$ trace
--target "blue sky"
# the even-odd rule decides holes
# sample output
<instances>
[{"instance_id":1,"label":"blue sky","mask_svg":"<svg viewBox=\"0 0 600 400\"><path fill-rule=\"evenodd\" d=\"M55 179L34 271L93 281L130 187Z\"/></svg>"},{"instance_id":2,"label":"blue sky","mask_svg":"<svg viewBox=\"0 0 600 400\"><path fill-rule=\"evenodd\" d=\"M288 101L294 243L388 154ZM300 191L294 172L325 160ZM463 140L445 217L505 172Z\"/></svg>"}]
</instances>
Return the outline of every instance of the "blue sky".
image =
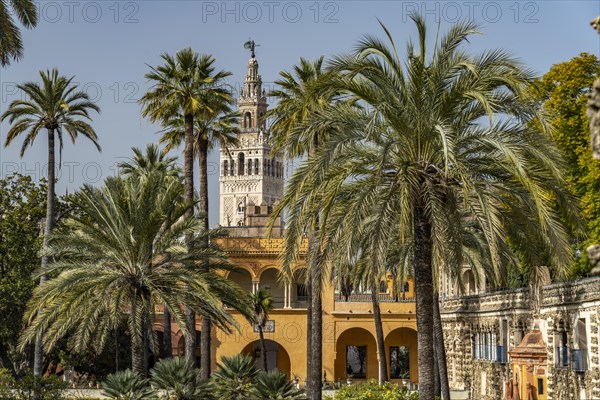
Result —
<instances>
[{"instance_id":1,"label":"blue sky","mask_svg":"<svg viewBox=\"0 0 600 400\"><path fill-rule=\"evenodd\" d=\"M268 90L281 70L291 68L301 56L310 59L323 55L327 57L351 50L362 34L384 35L377 22L377 17L388 27L401 47L415 31L407 15L418 10L426 16L432 38L439 20L443 29L461 19L475 19L484 34L473 38L468 49L472 52L501 47L511 52L539 74L543 74L553 64L568 60L581 52L600 53L600 38L589 25L592 18L600 14L600 1L373 1L168 1L162 0L126 1L41 1L37 2L41 22L36 29L24 32L25 58L0 71L0 112L4 111L10 102L21 96L14 85L25 81L38 80L39 69L58 67L61 73L75 78L103 110L93 121L103 149L101 154L82 138L74 147L70 142L65 144L58 193L72 192L85 182L98 184L107 176L114 174L116 163L130 156L132 146L144 147L147 143L158 140L157 127L141 117L137 100L149 87L144 77L149 65L157 65L163 52L173 53L189 45L200 53L209 53L215 56L218 67L233 72L230 83L237 86L242 82L249 54L242 45L250 37L260 44L256 51L262 77ZM46 139L41 135L23 158L19 158L20 140L7 148L3 146L8 125L5 121L0 126L0 178L16 171L39 178L45 176ZM210 222L213 226L218 220L218 156L216 152L209 157Z\"/></svg>"}]
</instances>

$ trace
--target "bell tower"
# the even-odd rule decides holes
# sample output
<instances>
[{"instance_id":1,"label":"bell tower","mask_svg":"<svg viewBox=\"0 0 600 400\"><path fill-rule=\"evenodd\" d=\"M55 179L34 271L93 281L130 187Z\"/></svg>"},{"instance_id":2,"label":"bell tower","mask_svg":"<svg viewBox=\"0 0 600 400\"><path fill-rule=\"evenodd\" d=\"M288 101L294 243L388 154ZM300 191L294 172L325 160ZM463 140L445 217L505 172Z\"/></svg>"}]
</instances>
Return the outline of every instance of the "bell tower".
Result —
<instances>
[{"instance_id":1,"label":"bell tower","mask_svg":"<svg viewBox=\"0 0 600 400\"><path fill-rule=\"evenodd\" d=\"M266 224L266 218L257 218L269 215L273 205L282 197L284 180L284 166L282 155L272 153L272 147L269 141L269 131L266 123L267 101L265 91L262 87L262 79L259 73L259 65L254 53L255 43L249 40L244 47L251 49L251 56L248 62L247 71L237 104L240 117L238 139L238 147L220 148L220 225L224 227L251 227Z\"/></svg>"}]
</instances>

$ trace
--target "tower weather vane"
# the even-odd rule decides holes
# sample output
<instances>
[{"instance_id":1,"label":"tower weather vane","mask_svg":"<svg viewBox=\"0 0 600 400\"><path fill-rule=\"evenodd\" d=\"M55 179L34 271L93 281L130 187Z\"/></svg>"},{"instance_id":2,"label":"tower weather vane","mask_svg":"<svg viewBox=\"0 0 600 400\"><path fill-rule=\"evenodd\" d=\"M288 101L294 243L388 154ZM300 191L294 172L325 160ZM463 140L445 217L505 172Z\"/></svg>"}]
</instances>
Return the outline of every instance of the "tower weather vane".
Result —
<instances>
[{"instance_id":1,"label":"tower weather vane","mask_svg":"<svg viewBox=\"0 0 600 400\"><path fill-rule=\"evenodd\" d=\"M256 45L254 40L251 40L249 37L249 39L244 45L244 47L245 49L249 49L251 52L251 57L254 58L255 56L255 46L261 46L257 44Z\"/></svg>"}]
</instances>

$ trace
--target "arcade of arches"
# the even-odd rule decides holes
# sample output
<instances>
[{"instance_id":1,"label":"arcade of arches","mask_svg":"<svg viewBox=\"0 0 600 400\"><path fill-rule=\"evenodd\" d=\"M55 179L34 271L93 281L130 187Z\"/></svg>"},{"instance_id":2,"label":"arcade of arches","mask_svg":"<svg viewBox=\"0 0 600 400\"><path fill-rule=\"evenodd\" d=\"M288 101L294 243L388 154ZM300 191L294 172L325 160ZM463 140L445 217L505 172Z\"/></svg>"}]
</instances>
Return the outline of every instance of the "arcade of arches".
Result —
<instances>
[{"instance_id":1,"label":"arcade of arches","mask_svg":"<svg viewBox=\"0 0 600 400\"><path fill-rule=\"evenodd\" d=\"M267 353L268 369L276 368L286 373L289 377L298 377L302 383L306 377L307 334L306 329L307 296L305 284L306 267L300 262L290 281L282 280L277 269L278 261L284 238L265 239L242 237L227 237L220 240L220 244L229 254L231 261L237 268L226 276L248 293L264 288L269 290L273 297L274 308L269 316L270 324L264 335L267 342ZM349 296L342 296L331 284L326 284L323 291L323 375L328 381L345 380L350 373L355 381L377 378L378 370L378 356L375 341L375 329L372 310L371 296L366 292L355 292ZM386 357L392 382L407 378L416 383L418 379L415 307L412 281L410 279L397 290L392 287L391 280L382 281L379 296L385 340ZM239 328L229 334L219 331L213 332L213 369L221 357L243 353L251 355L257 360L257 366L261 367L259 336L257 331L238 311L230 310ZM173 323L173 353L182 355L184 343L177 324ZM160 315L155 324L160 326ZM201 325L197 320L197 331Z\"/></svg>"}]
</instances>

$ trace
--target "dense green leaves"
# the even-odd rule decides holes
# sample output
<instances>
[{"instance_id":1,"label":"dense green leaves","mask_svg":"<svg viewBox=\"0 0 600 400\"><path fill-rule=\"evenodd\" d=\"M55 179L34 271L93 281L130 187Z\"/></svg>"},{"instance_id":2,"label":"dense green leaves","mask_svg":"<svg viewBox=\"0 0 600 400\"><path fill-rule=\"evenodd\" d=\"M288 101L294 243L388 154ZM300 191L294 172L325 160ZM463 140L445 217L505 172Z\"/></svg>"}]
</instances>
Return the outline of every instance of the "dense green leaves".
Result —
<instances>
[{"instance_id":1,"label":"dense green leaves","mask_svg":"<svg viewBox=\"0 0 600 400\"><path fill-rule=\"evenodd\" d=\"M45 214L45 207L46 187L43 183L39 185L35 184L30 177L16 174L0 180L0 237L0 366L13 370L13 366L9 356L15 349L18 335L22 326L22 319L26 303L31 295L35 283L32 277L32 272L39 267L39 257L38 252L41 246L41 223Z\"/></svg>"},{"instance_id":2,"label":"dense green leaves","mask_svg":"<svg viewBox=\"0 0 600 400\"><path fill-rule=\"evenodd\" d=\"M23 54L23 45L20 31L15 22L15 16L25 28L32 28L36 26L38 21L36 3L32 0L26 0L14 1L9 2L5 1L0 1L0 66L5 66L9 64L11 60L19 60Z\"/></svg>"},{"instance_id":3,"label":"dense green leaves","mask_svg":"<svg viewBox=\"0 0 600 400\"><path fill-rule=\"evenodd\" d=\"M583 216L588 226L588 238L579 247L582 257L576 262L571 271L572 278L590 271L591 266L587 258L585 250L589 244L598 243L600 239L600 161L593 158L590 148L589 123L586 114L587 99L593 83L600 75L600 60L594 55L584 53L566 62L554 65L535 85L532 90L532 100L541 103L553 127L552 137L567 161L568 178L567 179L569 187L579 198Z\"/></svg>"}]
</instances>

